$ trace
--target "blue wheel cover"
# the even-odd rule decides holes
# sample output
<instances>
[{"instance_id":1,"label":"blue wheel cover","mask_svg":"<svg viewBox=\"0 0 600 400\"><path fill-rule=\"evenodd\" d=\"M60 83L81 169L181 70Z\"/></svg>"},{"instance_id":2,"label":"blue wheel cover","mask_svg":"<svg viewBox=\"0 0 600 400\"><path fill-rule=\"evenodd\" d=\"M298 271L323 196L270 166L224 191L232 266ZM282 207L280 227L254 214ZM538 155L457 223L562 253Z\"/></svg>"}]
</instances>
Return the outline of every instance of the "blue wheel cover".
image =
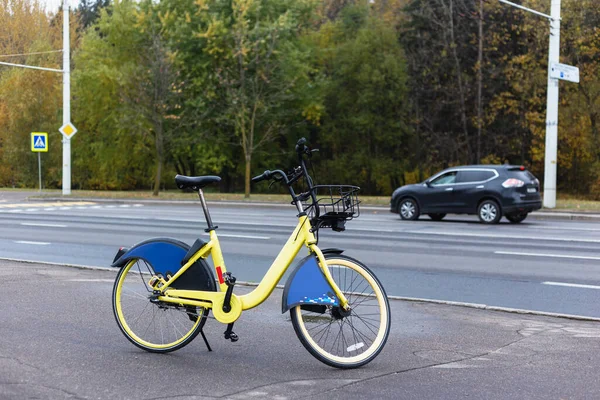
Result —
<instances>
[{"instance_id":1,"label":"blue wheel cover","mask_svg":"<svg viewBox=\"0 0 600 400\"><path fill-rule=\"evenodd\" d=\"M284 313L293 307L304 304L313 305L320 305L339 306L338 300L317 263L317 258L314 256L309 256L303 260L296 268L289 278L285 288L283 296L282 309Z\"/></svg>"},{"instance_id":2,"label":"blue wheel cover","mask_svg":"<svg viewBox=\"0 0 600 400\"><path fill-rule=\"evenodd\" d=\"M136 258L143 259L149 263L157 274L158 273L165 275L169 271L174 274L181 268L181 260L185 257L187 250L172 243L161 241L144 243L137 247L133 248L123 256L129 259Z\"/></svg>"}]
</instances>

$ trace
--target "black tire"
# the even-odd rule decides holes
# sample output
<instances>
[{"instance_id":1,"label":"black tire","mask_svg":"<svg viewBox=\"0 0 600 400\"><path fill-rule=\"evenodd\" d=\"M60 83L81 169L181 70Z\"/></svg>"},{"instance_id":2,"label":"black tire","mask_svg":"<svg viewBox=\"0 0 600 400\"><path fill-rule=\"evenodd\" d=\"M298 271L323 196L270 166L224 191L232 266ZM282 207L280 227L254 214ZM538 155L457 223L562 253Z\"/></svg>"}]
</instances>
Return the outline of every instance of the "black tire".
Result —
<instances>
[{"instance_id":1,"label":"black tire","mask_svg":"<svg viewBox=\"0 0 600 400\"><path fill-rule=\"evenodd\" d=\"M351 310L349 315L343 316L339 306L296 306L290 310L291 321L298 338L306 349L318 360L330 366L343 369L357 368L370 362L379 354L385 345L389 334L391 320L389 302L382 285L373 273L362 263L349 257L331 254L326 259L333 278L348 300Z\"/></svg>"},{"instance_id":2,"label":"black tire","mask_svg":"<svg viewBox=\"0 0 600 400\"><path fill-rule=\"evenodd\" d=\"M479 219L482 223L489 224L494 224L498 223L502 216L501 210L497 202L493 200L489 199L481 202L478 208L478 215Z\"/></svg>"},{"instance_id":3,"label":"black tire","mask_svg":"<svg viewBox=\"0 0 600 400\"><path fill-rule=\"evenodd\" d=\"M431 213L427 215L434 221L440 221L447 215L444 213L435 213L431 214Z\"/></svg>"},{"instance_id":4,"label":"black tire","mask_svg":"<svg viewBox=\"0 0 600 400\"><path fill-rule=\"evenodd\" d=\"M513 214L507 215L505 216L507 220L508 220L512 223L516 224L521 222L527 218L528 213L523 213L521 214Z\"/></svg>"},{"instance_id":5,"label":"black tire","mask_svg":"<svg viewBox=\"0 0 600 400\"><path fill-rule=\"evenodd\" d=\"M148 284L150 277L156 273L150 264L140 259L132 259L123 267L117 275L113 289L113 310L118 326L129 341L138 347L147 351L157 353L167 353L181 348L190 343L201 331L206 321L209 312L207 308L187 306L159 302L154 298L152 289Z\"/></svg>"},{"instance_id":6,"label":"black tire","mask_svg":"<svg viewBox=\"0 0 600 400\"><path fill-rule=\"evenodd\" d=\"M415 200L411 198L405 198L401 200L398 206L398 212L402 220L416 220L419 218L420 214L419 206Z\"/></svg>"}]
</instances>

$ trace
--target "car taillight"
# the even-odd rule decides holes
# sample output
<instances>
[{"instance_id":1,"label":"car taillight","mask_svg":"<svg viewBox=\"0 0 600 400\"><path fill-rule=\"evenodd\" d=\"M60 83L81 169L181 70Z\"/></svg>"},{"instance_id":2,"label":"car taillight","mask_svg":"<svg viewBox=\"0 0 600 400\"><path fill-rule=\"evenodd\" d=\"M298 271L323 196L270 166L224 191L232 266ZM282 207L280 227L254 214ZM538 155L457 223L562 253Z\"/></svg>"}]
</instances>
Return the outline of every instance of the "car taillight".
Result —
<instances>
[{"instance_id":1,"label":"car taillight","mask_svg":"<svg viewBox=\"0 0 600 400\"><path fill-rule=\"evenodd\" d=\"M503 182L502 185L505 188L516 187L520 187L524 186L525 182L521 180L513 178L510 178Z\"/></svg>"}]
</instances>

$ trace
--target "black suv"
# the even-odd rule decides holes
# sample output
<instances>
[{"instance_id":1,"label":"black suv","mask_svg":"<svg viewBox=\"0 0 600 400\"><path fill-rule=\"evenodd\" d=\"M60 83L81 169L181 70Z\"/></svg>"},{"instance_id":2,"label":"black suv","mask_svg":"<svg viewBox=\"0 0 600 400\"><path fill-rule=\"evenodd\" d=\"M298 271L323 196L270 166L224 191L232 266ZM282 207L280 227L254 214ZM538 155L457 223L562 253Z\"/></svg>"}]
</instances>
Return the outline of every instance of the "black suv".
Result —
<instances>
[{"instance_id":1,"label":"black suv","mask_svg":"<svg viewBox=\"0 0 600 400\"><path fill-rule=\"evenodd\" d=\"M503 165L476 165L447 168L422 183L403 186L393 192L391 200L391 212L400 214L401 218L405 220L416 220L422 214L428 214L431 219L438 221L444 218L447 213L464 214L477 214L481 222L490 224L499 222L503 214L511 223L518 223L524 220L529 212L540 209L542 205L538 179L523 166Z\"/></svg>"}]
</instances>

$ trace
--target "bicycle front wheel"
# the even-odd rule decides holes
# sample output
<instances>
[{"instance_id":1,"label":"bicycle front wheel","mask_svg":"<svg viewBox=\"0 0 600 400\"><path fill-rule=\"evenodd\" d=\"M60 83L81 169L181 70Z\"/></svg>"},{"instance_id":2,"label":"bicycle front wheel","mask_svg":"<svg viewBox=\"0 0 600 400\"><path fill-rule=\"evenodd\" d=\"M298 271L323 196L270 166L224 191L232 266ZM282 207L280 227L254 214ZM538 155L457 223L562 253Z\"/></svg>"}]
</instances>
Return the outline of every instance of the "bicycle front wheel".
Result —
<instances>
[{"instance_id":1,"label":"bicycle front wheel","mask_svg":"<svg viewBox=\"0 0 600 400\"><path fill-rule=\"evenodd\" d=\"M335 282L348 300L350 309L346 311L334 306L303 305L297 306L290 310L291 318L294 329L302 344L315 358L330 366L346 369L360 367L370 362L381 352L388 338L390 327L390 313L389 302L381 284L375 276L365 265L354 259L340 255L332 255L326 258L328 268Z\"/></svg>"},{"instance_id":2,"label":"bicycle front wheel","mask_svg":"<svg viewBox=\"0 0 600 400\"><path fill-rule=\"evenodd\" d=\"M113 290L113 311L119 327L124 334L134 345L151 352L164 353L176 350L190 343L201 330L206 320L209 310L201 307L186 306L181 304L166 303L158 301L148 282L155 272L151 265L142 259L133 259L124 266L117 276Z\"/></svg>"}]
</instances>

